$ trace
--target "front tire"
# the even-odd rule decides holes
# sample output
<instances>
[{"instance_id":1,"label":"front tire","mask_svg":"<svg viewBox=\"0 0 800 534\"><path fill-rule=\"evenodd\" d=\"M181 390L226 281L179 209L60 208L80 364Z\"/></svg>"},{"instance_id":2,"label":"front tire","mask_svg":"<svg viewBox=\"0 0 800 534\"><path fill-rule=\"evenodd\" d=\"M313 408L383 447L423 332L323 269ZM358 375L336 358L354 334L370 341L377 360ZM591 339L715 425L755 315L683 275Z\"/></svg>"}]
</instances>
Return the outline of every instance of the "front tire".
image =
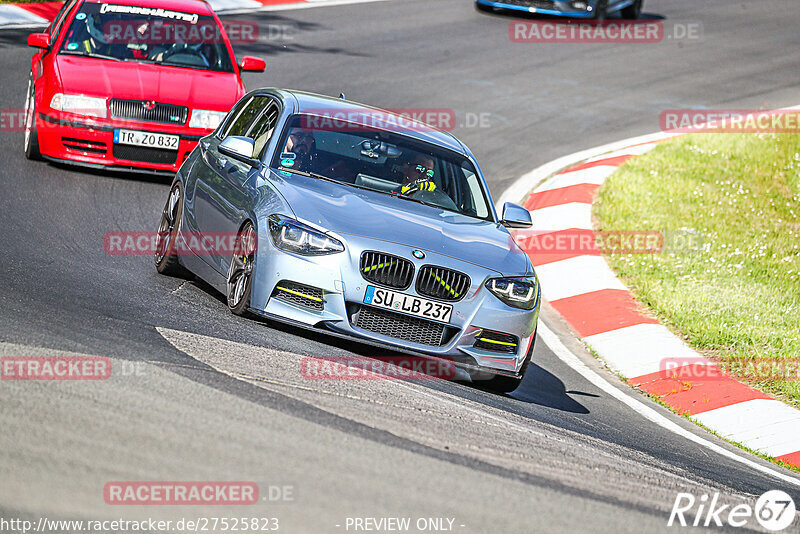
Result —
<instances>
[{"instance_id":1,"label":"front tire","mask_svg":"<svg viewBox=\"0 0 800 534\"><path fill-rule=\"evenodd\" d=\"M607 19L607 10L608 0L599 0L595 8L594 14L591 19L601 21Z\"/></svg>"},{"instance_id":2,"label":"front tire","mask_svg":"<svg viewBox=\"0 0 800 534\"><path fill-rule=\"evenodd\" d=\"M493 13L495 9L491 6L487 6L489 5L482 4L476 1L474 5L475 5L475 9L480 12L487 13Z\"/></svg>"},{"instance_id":3,"label":"front tire","mask_svg":"<svg viewBox=\"0 0 800 534\"><path fill-rule=\"evenodd\" d=\"M181 224L183 204L182 186L178 181L171 190L165 206L162 212L162 216L158 231L154 259L157 270L160 274L179 277L185 277L189 274L180 264L177 249L177 245Z\"/></svg>"},{"instance_id":4,"label":"front tire","mask_svg":"<svg viewBox=\"0 0 800 534\"><path fill-rule=\"evenodd\" d=\"M636 20L640 17L642 9L643 4L643 0L636 0L633 4L621 10L621 14L624 19Z\"/></svg>"},{"instance_id":5,"label":"front tire","mask_svg":"<svg viewBox=\"0 0 800 534\"><path fill-rule=\"evenodd\" d=\"M256 233L252 223L248 221L242 228L237 237L236 244L228 274L227 285L227 300L230 311L236 315L247 316L250 303L256 247Z\"/></svg>"},{"instance_id":6,"label":"front tire","mask_svg":"<svg viewBox=\"0 0 800 534\"><path fill-rule=\"evenodd\" d=\"M520 377L512 377L497 375L483 384L486 388L498 393L510 393L517 389L523 380L531 361L537 335L534 334L533 340L520 370Z\"/></svg>"},{"instance_id":7,"label":"front tire","mask_svg":"<svg viewBox=\"0 0 800 534\"><path fill-rule=\"evenodd\" d=\"M26 159L33 160L42 160L41 156L38 139L36 122L35 101L35 89L32 78L29 81L26 99L25 112L24 151Z\"/></svg>"}]
</instances>

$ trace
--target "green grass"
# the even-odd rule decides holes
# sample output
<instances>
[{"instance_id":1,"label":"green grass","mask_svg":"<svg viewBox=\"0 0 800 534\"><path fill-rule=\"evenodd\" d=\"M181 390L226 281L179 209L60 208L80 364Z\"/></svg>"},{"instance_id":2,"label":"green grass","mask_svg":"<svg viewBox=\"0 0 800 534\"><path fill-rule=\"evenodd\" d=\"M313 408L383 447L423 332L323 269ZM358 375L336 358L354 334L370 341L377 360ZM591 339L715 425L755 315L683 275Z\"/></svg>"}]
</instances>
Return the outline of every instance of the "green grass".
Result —
<instances>
[{"instance_id":1,"label":"green grass","mask_svg":"<svg viewBox=\"0 0 800 534\"><path fill-rule=\"evenodd\" d=\"M619 254L607 256L610 265L645 307L700 352L730 366L755 361L800 360L800 134L698 134L676 138L625 164L602 186L592 213L597 230L658 230L666 234L665 252L657 254ZM745 378L746 382L800 407L800 381Z\"/></svg>"}]
</instances>

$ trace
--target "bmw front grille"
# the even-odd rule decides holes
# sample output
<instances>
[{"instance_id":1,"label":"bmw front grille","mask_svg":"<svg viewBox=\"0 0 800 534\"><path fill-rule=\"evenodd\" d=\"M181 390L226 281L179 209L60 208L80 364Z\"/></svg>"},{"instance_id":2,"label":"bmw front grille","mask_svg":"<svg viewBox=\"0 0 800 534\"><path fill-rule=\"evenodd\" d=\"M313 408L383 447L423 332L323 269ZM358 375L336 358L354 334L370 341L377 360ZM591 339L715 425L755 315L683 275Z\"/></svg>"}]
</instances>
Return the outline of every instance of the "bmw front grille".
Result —
<instances>
[{"instance_id":1,"label":"bmw front grille","mask_svg":"<svg viewBox=\"0 0 800 534\"><path fill-rule=\"evenodd\" d=\"M404 290L411 286L414 274L414 264L408 260L395 256L379 252L371 251L367 251L361 254L360 265L360 271L364 279L379 285Z\"/></svg>"},{"instance_id":2,"label":"bmw front grille","mask_svg":"<svg viewBox=\"0 0 800 534\"><path fill-rule=\"evenodd\" d=\"M464 298L471 284L470 277L463 273L441 267L433 266L424 266L420 271L417 279L416 290L418 294L438 299L448 301L459 301Z\"/></svg>"}]
</instances>

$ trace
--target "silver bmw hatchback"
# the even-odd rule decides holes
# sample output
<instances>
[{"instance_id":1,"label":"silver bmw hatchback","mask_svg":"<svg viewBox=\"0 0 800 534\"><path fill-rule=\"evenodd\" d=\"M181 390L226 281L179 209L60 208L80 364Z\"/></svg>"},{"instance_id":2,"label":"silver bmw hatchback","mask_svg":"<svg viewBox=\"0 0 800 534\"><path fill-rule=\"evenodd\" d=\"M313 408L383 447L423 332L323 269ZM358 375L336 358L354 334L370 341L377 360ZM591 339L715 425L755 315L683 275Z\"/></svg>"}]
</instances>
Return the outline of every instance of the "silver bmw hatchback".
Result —
<instances>
[{"instance_id":1,"label":"silver bmw hatchback","mask_svg":"<svg viewBox=\"0 0 800 534\"><path fill-rule=\"evenodd\" d=\"M530 212L509 202L498 217L485 181L472 153L454 136L402 115L340 99L287 90L261 89L249 93L236 104L214 133L202 139L175 176L161 219L154 262L160 274L197 276L225 294L232 313L268 318L454 364L460 374L497 391L510 392L520 384L532 357L541 298L539 283L527 254L516 244L508 229L530 227Z\"/></svg>"}]
</instances>

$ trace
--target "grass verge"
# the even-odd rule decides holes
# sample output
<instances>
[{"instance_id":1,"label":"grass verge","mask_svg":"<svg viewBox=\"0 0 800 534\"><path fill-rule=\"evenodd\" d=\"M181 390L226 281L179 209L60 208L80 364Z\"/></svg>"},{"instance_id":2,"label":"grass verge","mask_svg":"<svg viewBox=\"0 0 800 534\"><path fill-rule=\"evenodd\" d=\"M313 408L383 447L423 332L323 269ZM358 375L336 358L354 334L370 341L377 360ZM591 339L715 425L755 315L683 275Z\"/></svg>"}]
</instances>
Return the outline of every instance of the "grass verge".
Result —
<instances>
[{"instance_id":1,"label":"grass verge","mask_svg":"<svg viewBox=\"0 0 800 534\"><path fill-rule=\"evenodd\" d=\"M592 212L597 230L658 230L665 234L665 251L657 254L608 255L609 264L632 291L637 299L696 350L721 362L735 376L800 408L800 364L800 310L800 134L693 134L662 143L652 151L625 164L602 186ZM766 372L753 364L768 365L774 370Z\"/></svg>"}]
</instances>

